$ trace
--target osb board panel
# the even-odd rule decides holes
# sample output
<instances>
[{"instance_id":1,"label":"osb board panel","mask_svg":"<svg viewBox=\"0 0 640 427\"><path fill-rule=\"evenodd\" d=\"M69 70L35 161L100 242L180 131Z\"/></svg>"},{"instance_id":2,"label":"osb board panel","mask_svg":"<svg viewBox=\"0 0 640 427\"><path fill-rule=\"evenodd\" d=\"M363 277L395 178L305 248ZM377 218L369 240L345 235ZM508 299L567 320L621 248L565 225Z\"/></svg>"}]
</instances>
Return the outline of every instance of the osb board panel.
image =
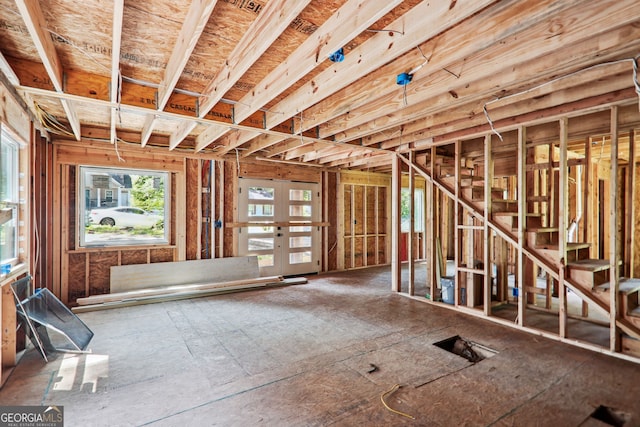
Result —
<instances>
[{"instance_id":1,"label":"osb board panel","mask_svg":"<svg viewBox=\"0 0 640 427\"><path fill-rule=\"evenodd\" d=\"M345 269L353 268L352 267L352 262L351 258L352 248L352 238L347 236L344 240L344 265Z\"/></svg>"},{"instance_id":2,"label":"osb board panel","mask_svg":"<svg viewBox=\"0 0 640 427\"><path fill-rule=\"evenodd\" d=\"M248 178L271 179L275 179L295 181L305 182L320 183L322 179L322 171L316 168L303 167L287 164L281 164L270 162L241 162L240 167L240 177Z\"/></svg>"},{"instance_id":3,"label":"osb board panel","mask_svg":"<svg viewBox=\"0 0 640 427\"><path fill-rule=\"evenodd\" d=\"M181 79L178 83L179 87L189 88L196 91L202 91L222 67L226 59L263 8L266 1L256 0L252 1L224 0L218 0L210 19L197 44L186 66ZM237 85L243 87L244 83ZM229 94L224 96L229 99Z\"/></svg>"},{"instance_id":4,"label":"osb board panel","mask_svg":"<svg viewBox=\"0 0 640 427\"><path fill-rule=\"evenodd\" d=\"M0 34L0 40L2 40L2 53L6 55L27 59L35 61L39 61L39 56L35 47L31 40L28 30L13 0L0 0Z\"/></svg>"},{"instance_id":5,"label":"osb board panel","mask_svg":"<svg viewBox=\"0 0 640 427\"><path fill-rule=\"evenodd\" d=\"M172 248L161 248L157 249L150 249L150 263L167 262L174 261L174 256L175 250Z\"/></svg>"},{"instance_id":6,"label":"osb board panel","mask_svg":"<svg viewBox=\"0 0 640 427\"><path fill-rule=\"evenodd\" d=\"M352 232L352 225L353 221L352 216L352 197L353 185L344 185L343 188L344 209L343 213L343 226L345 235L350 235Z\"/></svg>"},{"instance_id":7,"label":"osb board panel","mask_svg":"<svg viewBox=\"0 0 640 427\"><path fill-rule=\"evenodd\" d=\"M354 258L354 263L353 267L361 267L365 266L364 261L364 237L357 237L353 239L355 242L353 258Z\"/></svg>"},{"instance_id":8,"label":"osb board panel","mask_svg":"<svg viewBox=\"0 0 640 427\"><path fill-rule=\"evenodd\" d=\"M365 220L364 216L365 212L364 197L364 186L355 185L353 190L354 192L353 220L354 232L356 235L360 235L364 234L364 230Z\"/></svg>"},{"instance_id":9,"label":"osb board panel","mask_svg":"<svg viewBox=\"0 0 640 427\"><path fill-rule=\"evenodd\" d=\"M386 233L387 227L387 193L388 189L384 187L377 187L378 194L377 198L378 202L378 234Z\"/></svg>"},{"instance_id":10,"label":"osb board panel","mask_svg":"<svg viewBox=\"0 0 640 427\"><path fill-rule=\"evenodd\" d=\"M376 256L377 248L376 244L377 238L375 237L367 237L366 239L367 247L366 256L367 254L366 261L366 265L370 266L376 264Z\"/></svg>"},{"instance_id":11,"label":"osb board panel","mask_svg":"<svg viewBox=\"0 0 640 427\"><path fill-rule=\"evenodd\" d=\"M120 65L123 76L156 83L160 82L188 9L181 0L155 0L151 2L125 2L123 21L122 40Z\"/></svg>"},{"instance_id":12,"label":"osb board panel","mask_svg":"<svg viewBox=\"0 0 640 427\"><path fill-rule=\"evenodd\" d=\"M378 237L378 260L379 264L386 264L387 262L387 255L386 250L387 246L385 237Z\"/></svg>"},{"instance_id":13,"label":"osb board panel","mask_svg":"<svg viewBox=\"0 0 640 427\"><path fill-rule=\"evenodd\" d=\"M68 292L68 301L74 301L80 297L86 297L86 271L87 253L69 253L68 260L67 277L66 277Z\"/></svg>"},{"instance_id":14,"label":"osb board panel","mask_svg":"<svg viewBox=\"0 0 640 427\"><path fill-rule=\"evenodd\" d=\"M138 250L121 250L121 265L142 264L147 263L148 253L147 249L142 249Z\"/></svg>"},{"instance_id":15,"label":"osb board panel","mask_svg":"<svg viewBox=\"0 0 640 427\"><path fill-rule=\"evenodd\" d=\"M105 294L110 292L110 267L118 265L118 251L110 251L108 252L91 253L89 256L89 295Z\"/></svg>"},{"instance_id":16,"label":"osb board panel","mask_svg":"<svg viewBox=\"0 0 640 427\"><path fill-rule=\"evenodd\" d=\"M200 178L199 160L193 159L186 159L186 216L184 219L186 222L186 259L191 260L198 259L199 223L201 219L201 214L198 209L201 192L199 184Z\"/></svg>"},{"instance_id":17,"label":"osb board panel","mask_svg":"<svg viewBox=\"0 0 640 427\"><path fill-rule=\"evenodd\" d=\"M377 208L376 193L377 188L369 186L365 188L366 196L366 234L376 234L376 212Z\"/></svg>"}]
</instances>

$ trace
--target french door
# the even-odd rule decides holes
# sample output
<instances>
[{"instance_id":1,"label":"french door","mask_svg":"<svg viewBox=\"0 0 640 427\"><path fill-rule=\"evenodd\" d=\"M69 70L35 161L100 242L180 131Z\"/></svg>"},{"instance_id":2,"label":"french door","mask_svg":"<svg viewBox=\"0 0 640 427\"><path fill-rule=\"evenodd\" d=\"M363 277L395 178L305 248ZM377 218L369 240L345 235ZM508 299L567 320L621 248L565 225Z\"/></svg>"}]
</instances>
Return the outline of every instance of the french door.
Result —
<instances>
[{"instance_id":1,"label":"french door","mask_svg":"<svg viewBox=\"0 0 640 427\"><path fill-rule=\"evenodd\" d=\"M239 188L239 208L238 219L242 226L237 228L238 238L238 255L257 255L262 275L291 275L312 273L320 271L320 234L321 206L319 184L286 181L262 180L241 178Z\"/></svg>"}]
</instances>

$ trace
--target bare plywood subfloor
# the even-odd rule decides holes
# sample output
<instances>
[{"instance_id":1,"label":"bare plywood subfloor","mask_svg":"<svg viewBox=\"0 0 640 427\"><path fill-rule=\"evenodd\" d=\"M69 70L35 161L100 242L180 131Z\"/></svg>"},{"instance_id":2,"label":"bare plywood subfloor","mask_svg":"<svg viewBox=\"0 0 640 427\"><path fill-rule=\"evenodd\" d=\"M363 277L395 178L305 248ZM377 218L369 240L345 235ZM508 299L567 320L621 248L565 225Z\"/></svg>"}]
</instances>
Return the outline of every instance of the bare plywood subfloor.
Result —
<instances>
[{"instance_id":1,"label":"bare plywood subfloor","mask_svg":"<svg viewBox=\"0 0 640 427\"><path fill-rule=\"evenodd\" d=\"M631 417L628 425L637 425L640 417L636 394L639 371L636 364L548 340L391 293L389 266L310 278L307 285L82 314L82 318L96 334L89 355L63 355L46 365L34 351L28 352L0 393L0 405L31 404L64 404L67 425L266 425L289 426L312 425L582 425L600 404L618 409ZM432 345L456 334L497 351L494 356L475 364ZM414 416L415 421L389 412L381 404L380 395L398 383L403 386L385 400L393 408Z\"/></svg>"}]
</instances>

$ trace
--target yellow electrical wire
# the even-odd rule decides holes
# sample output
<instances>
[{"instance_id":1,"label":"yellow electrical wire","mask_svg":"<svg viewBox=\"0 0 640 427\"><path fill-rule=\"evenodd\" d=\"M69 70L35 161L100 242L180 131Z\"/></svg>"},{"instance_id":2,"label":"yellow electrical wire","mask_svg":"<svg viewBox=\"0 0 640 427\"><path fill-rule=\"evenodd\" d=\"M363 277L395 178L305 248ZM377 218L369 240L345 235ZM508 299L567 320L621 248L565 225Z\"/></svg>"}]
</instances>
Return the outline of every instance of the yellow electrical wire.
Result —
<instances>
[{"instance_id":1,"label":"yellow electrical wire","mask_svg":"<svg viewBox=\"0 0 640 427\"><path fill-rule=\"evenodd\" d=\"M382 403L386 409L398 415L399 415L415 420L415 417L412 416L408 414L394 409L388 406L384 399L386 396L394 392L400 388L401 387L398 383L389 390L383 393L380 397Z\"/></svg>"}]
</instances>

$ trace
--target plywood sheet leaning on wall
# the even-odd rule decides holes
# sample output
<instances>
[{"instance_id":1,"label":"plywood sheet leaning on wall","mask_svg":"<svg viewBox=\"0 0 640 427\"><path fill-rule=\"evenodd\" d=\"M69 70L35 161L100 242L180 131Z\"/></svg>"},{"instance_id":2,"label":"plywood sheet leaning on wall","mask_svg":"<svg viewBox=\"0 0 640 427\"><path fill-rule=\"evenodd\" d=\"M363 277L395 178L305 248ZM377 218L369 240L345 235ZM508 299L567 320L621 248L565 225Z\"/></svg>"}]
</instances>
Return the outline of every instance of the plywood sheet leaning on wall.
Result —
<instances>
[{"instance_id":1,"label":"plywood sheet leaning on wall","mask_svg":"<svg viewBox=\"0 0 640 427\"><path fill-rule=\"evenodd\" d=\"M249 256L173 262L133 265L115 266L111 267L111 274L110 289L111 293L151 288L161 286L228 281L258 278L260 275L257 257L253 256Z\"/></svg>"}]
</instances>

